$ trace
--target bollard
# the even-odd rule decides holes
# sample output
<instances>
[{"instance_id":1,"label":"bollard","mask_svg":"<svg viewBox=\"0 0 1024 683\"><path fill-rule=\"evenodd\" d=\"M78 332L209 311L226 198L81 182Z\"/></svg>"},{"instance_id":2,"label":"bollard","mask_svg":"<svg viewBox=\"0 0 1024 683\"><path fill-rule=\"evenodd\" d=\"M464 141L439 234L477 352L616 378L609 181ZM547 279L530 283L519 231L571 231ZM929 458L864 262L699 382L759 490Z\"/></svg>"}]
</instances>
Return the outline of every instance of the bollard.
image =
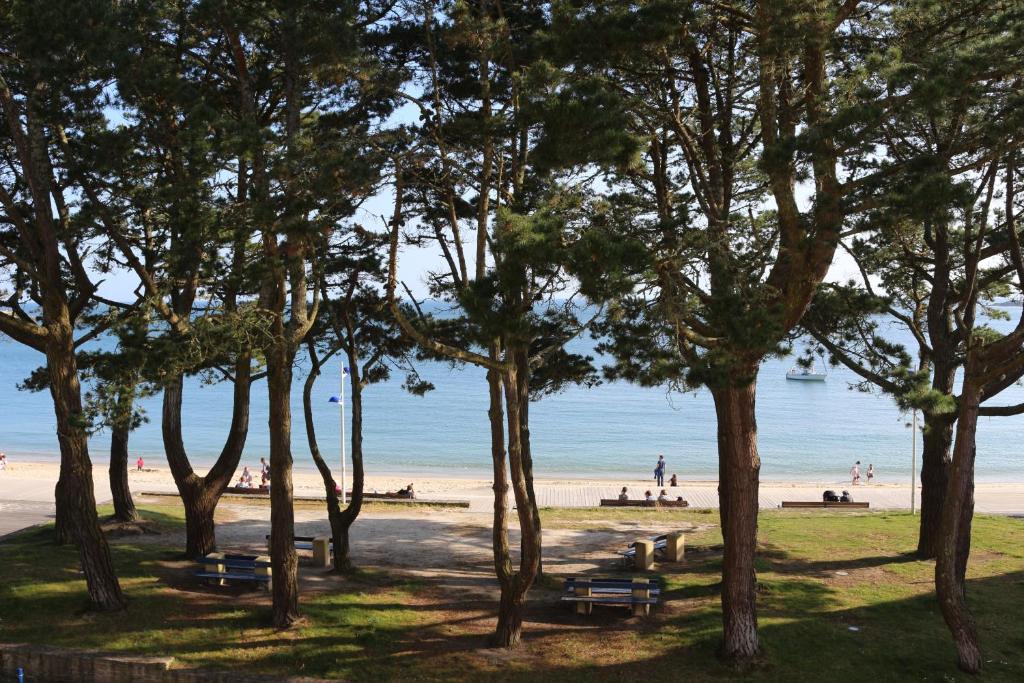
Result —
<instances>
[{"instance_id":1,"label":"bollard","mask_svg":"<svg viewBox=\"0 0 1024 683\"><path fill-rule=\"evenodd\" d=\"M667 534L666 541L666 551L667 561L676 563L683 562L685 551L685 536L683 532L676 532Z\"/></svg>"},{"instance_id":2,"label":"bollard","mask_svg":"<svg viewBox=\"0 0 1024 683\"><path fill-rule=\"evenodd\" d=\"M331 539L322 537L315 537L312 542L313 558L313 564L315 567L324 568L328 567L330 563L330 547Z\"/></svg>"},{"instance_id":3,"label":"bollard","mask_svg":"<svg viewBox=\"0 0 1024 683\"><path fill-rule=\"evenodd\" d=\"M633 579L632 589L631 593L633 598L647 599L650 598L650 580L646 578L640 578L638 579ZM642 604L634 604L632 607L634 616L649 616L650 606L647 602Z\"/></svg>"},{"instance_id":4,"label":"bollard","mask_svg":"<svg viewBox=\"0 0 1024 683\"><path fill-rule=\"evenodd\" d=\"M648 539L641 539L636 541L634 546L636 551L635 558L635 569L643 571L652 569L654 564L654 552L655 542Z\"/></svg>"},{"instance_id":5,"label":"bollard","mask_svg":"<svg viewBox=\"0 0 1024 683\"><path fill-rule=\"evenodd\" d=\"M17 670L17 679L18 683L24 683L24 669L19 667Z\"/></svg>"}]
</instances>

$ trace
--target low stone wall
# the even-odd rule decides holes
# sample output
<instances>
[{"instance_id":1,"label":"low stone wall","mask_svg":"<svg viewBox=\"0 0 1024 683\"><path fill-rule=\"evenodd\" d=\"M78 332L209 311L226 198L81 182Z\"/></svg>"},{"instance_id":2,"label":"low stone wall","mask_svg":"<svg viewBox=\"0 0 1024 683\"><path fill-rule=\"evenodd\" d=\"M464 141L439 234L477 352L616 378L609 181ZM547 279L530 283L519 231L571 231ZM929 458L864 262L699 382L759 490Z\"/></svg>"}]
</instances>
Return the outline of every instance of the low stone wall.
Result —
<instances>
[{"instance_id":1,"label":"low stone wall","mask_svg":"<svg viewBox=\"0 0 1024 683\"><path fill-rule=\"evenodd\" d=\"M42 646L0 643L0 679L15 681L18 668L24 669L25 683L260 683L285 680L294 683L320 683L320 679L291 677L287 678L240 674L234 671L208 671L170 668L173 661L172 657L146 657L114 656Z\"/></svg>"}]
</instances>

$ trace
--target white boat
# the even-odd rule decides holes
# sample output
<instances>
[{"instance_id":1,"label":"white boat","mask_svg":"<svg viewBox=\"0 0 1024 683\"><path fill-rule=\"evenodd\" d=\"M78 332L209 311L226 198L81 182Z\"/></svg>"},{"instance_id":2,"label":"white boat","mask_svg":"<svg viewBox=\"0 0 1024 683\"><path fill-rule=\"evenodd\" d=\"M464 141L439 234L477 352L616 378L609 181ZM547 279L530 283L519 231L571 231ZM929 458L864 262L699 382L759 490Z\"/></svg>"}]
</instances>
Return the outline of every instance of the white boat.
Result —
<instances>
[{"instance_id":1,"label":"white boat","mask_svg":"<svg viewBox=\"0 0 1024 683\"><path fill-rule=\"evenodd\" d=\"M818 371L813 363L808 367L803 367L799 365L795 365L787 372L786 376L787 380L800 381L809 381L824 382L826 379L826 374Z\"/></svg>"}]
</instances>

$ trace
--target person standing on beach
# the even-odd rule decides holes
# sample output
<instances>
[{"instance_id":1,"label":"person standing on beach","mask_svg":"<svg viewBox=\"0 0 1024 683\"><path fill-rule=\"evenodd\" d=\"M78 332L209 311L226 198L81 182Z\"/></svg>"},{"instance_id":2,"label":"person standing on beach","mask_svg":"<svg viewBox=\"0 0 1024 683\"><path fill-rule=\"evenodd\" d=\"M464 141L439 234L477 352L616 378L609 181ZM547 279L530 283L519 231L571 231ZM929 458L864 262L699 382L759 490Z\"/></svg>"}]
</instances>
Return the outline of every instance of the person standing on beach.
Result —
<instances>
[{"instance_id":1,"label":"person standing on beach","mask_svg":"<svg viewBox=\"0 0 1024 683\"><path fill-rule=\"evenodd\" d=\"M659 454L658 462L654 471L655 479L659 487L664 486L664 475L666 468L666 463L662 454Z\"/></svg>"},{"instance_id":2,"label":"person standing on beach","mask_svg":"<svg viewBox=\"0 0 1024 683\"><path fill-rule=\"evenodd\" d=\"M852 485L858 485L860 480L860 461L856 461L856 462L850 471L852 481Z\"/></svg>"},{"instance_id":3,"label":"person standing on beach","mask_svg":"<svg viewBox=\"0 0 1024 683\"><path fill-rule=\"evenodd\" d=\"M869 464L866 475L867 477L867 483L869 484L873 481L874 473L873 464Z\"/></svg>"},{"instance_id":4,"label":"person standing on beach","mask_svg":"<svg viewBox=\"0 0 1024 683\"><path fill-rule=\"evenodd\" d=\"M7 458L5 452L0 452L0 471L6 470L7 466Z\"/></svg>"},{"instance_id":5,"label":"person standing on beach","mask_svg":"<svg viewBox=\"0 0 1024 683\"><path fill-rule=\"evenodd\" d=\"M136 464L137 466L137 471L142 471L144 467L144 461L141 455L139 457Z\"/></svg>"}]
</instances>

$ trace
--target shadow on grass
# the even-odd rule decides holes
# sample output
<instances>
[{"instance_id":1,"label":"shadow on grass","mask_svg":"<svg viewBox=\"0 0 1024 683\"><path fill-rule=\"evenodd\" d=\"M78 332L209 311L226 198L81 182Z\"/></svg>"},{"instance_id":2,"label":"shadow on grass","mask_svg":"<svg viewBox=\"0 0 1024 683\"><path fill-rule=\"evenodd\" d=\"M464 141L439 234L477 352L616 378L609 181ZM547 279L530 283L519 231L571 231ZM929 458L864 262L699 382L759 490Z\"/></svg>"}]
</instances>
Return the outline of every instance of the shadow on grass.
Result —
<instances>
[{"instance_id":1,"label":"shadow on grass","mask_svg":"<svg viewBox=\"0 0 1024 683\"><path fill-rule=\"evenodd\" d=\"M226 591L187 584L188 565L174 549L121 541L114 545L115 562L131 604L127 613L112 615L83 614L84 592L74 548L52 546L50 529L38 529L17 536L0 548L5 560L0 568L1 639L110 651L172 655L188 666L378 681L397 680L579 681L808 680L824 675L841 680L956 680L951 643L931 592L922 592L896 573L886 578L899 590L918 594L895 596L879 584L876 596L871 594L872 570L911 561L907 556L874 554L832 561L819 558L832 550L823 547L810 558L770 545L762 547L761 635L766 657L751 670L739 672L722 665L714 656L721 632L718 580L721 546L691 546L683 566L660 565L656 574L665 588L663 604L650 618L631 617L624 608L596 608L590 617L577 616L557 599L562 588L557 577L546 578L530 595L523 647L515 652L483 650L494 621L496 586L491 576L458 568L413 581L373 571L346 578L304 570L303 575L320 579L325 590L302 595L306 626L283 633L268 628L269 596L257 591ZM1024 680L1018 612L1024 601L1024 566L1019 570L969 581L968 596L981 627L989 680ZM853 587L823 581L821 575L837 569L865 572ZM429 534L389 539L393 543L445 544L440 526ZM264 523L242 520L236 530L257 538ZM853 589L863 601L850 607ZM616 574L603 568L593 574Z\"/></svg>"}]
</instances>

